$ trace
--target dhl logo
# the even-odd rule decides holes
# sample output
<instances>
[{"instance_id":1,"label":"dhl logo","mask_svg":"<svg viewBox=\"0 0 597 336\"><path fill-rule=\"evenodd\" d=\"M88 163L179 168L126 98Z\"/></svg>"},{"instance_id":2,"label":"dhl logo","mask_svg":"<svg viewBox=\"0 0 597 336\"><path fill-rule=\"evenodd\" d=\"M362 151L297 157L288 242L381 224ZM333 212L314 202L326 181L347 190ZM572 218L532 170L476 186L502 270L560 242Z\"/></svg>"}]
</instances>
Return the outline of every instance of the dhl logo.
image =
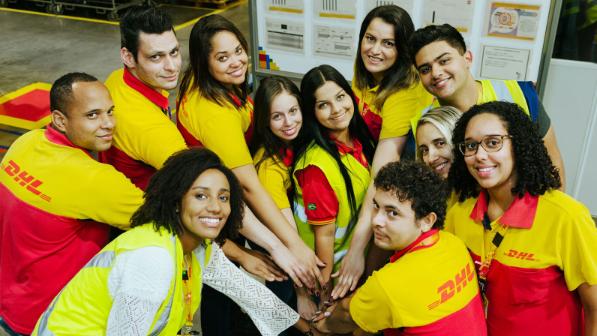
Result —
<instances>
[{"instance_id":1,"label":"dhl logo","mask_svg":"<svg viewBox=\"0 0 597 336\"><path fill-rule=\"evenodd\" d=\"M510 250L504 253L504 255L510 257L522 260L536 261L536 260L533 253L522 252L511 249Z\"/></svg>"},{"instance_id":2,"label":"dhl logo","mask_svg":"<svg viewBox=\"0 0 597 336\"><path fill-rule=\"evenodd\" d=\"M468 264L460 270L454 277L454 278L447 281L443 284L437 288L437 292L441 298L428 305L428 309L431 310L444 303L454 297L455 294L460 292L469 284L474 280L475 276L470 264Z\"/></svg>"},{"instance_id":3,"label":"dhl logo","mask_svg":"<svg viewBox=\"0 0 597 336\"><path fill-rule=\"evenodd\" d=\"M51 197L42 193L38 188L44 183L20 168L18 164L11 160L9 160L8 164L1 167L0 168L15 180L20 186L25 188L29 191L38 196L42 199L48 202L51 202Z\"/></svg>"}]
</instances>

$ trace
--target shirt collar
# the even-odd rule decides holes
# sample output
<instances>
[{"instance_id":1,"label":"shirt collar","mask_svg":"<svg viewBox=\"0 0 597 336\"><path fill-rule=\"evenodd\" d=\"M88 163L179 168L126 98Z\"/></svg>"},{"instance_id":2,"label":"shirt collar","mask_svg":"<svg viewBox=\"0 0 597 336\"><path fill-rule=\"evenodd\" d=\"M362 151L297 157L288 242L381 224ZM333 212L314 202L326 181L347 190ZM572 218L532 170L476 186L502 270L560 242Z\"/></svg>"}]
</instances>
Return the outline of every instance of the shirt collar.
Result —
<instances>
[{"instance_id":1,"label":"shirt collar","mask_svg":"<svg viewBox=\"0 0 597 336\"><path fill-rule=\"evenodd\" d=\"M44 133L46 138L51 142L55 144L75 148L81 150L89 156L92 157L89 151L72 143L65 134L57 130L50 124L46 128Z\"/></svg>"},{"instance_id":2,"label":"shirt collar","mask_svg":"<svg viewBox=\"0 0 597 336\"><path fill-rule=\"evenodd\" d=\"M390 258L390 262L394 262L400 258L404 255L410 252L413 252L417 250L426 248L434 246L438 239L432 240L428 243L421 243L426 239L436 234L440 231L436 229L431 229L431 230L421 234L418 238L406 247L400 250L397 250Z\"/></svg>"},{"instance_id":3,"label":"shirt collar","mask_svg":"<svg viewBox=\"0 0 597 336\"><path fill-rule=\"evenodd\" d=\"M365 156L363 152L363 148L361 142L356 138L352 138L353 146L351 147L337 140L330 134L330 139L332 139L336 145L340 154L343 155L351 155L359 162L366 167L369 165Z\"/></svg>"},{"instance_id":4,"label":"shirt collar","mask_svg":"<svg viewBox=\"0 0 597 336\"><path fill-rule=\"evenodd\" d=\"M282 159L282 161L287 167L291 167L294 161L294 153L292 149L290 148L282 148L280 151L280 155Z\"/></svg>"},{"instance_id":5,"label":"shirt collar","mask_svg":"<svg viewBox=\"0 0 597 336\"><path fill-rule=\"evenodd\" d=\"M330 134L330 139L332 139L336 145L338 149L341 154L352 154L354 155L359 154L359 156L362 152L362 145L358 139L354 138L352 139L353 143L353 147L351 147L344 143L339 141L332 136Z\"/></svg>"},{"instance_id":6,"label":"shirt collar","mask_svg":"<svg viewBox=\"0 0 597 336\"><path fill-rule=\"evenodd\" d=\"M378 91L379 87L379 85L376 85L372 87L369 87L367 91L372 93L376 93Z\"/></svg>"},{"instance_id":7,"label":"shirt collar","mask_svg":"<svg viewBox=\"0 0 597 336\"><path fill-rule=\"evenodd\" d=\"M515 197L514 200L504 213L498 220L500 224L514 228L529 229L532 227L535 217L538 204L539 196L534 196L526 192L522 197ZM482 222L488 206L488 195L486 191L482 191L479 196L475 205L470 215L471 219L478 222Z\"/></svg>"},{"instance_id":8,"label":"shirt collar","mask_svg":"<svg viewBox=\"0 0 597 336\"><path fill-rule=\"evenodd\" d=\"M123 77L124 81L127 85L140 93L145 97L163 110L167 110L169 106L168 98L167 93L163 94L159 92L148 86L136 77L125 67Z\"/></svg>"}]
</instances>

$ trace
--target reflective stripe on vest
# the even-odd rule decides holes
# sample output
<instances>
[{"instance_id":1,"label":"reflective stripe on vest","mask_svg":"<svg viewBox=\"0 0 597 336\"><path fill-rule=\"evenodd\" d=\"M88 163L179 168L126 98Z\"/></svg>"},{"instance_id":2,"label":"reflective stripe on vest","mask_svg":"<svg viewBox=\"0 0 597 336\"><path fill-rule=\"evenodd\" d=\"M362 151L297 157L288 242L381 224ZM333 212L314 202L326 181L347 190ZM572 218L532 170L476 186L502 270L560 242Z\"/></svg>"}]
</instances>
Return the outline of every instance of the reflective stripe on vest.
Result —
<instances>
[{"instance_id":1,"label":"reflective stripe on vest","mask_svg":"<svg viewBox=\"0 0 597 336\"><path fill-rule=\"evenodd\" d=\"M504 101L514 103L516 103L513 98L508 88L503 80L490 80L490 82L492 86L497 97L498 102L499 101Z\"/></svg>"},{"instance_id":2,"label":"reflective stripe on vest","mask_svg":"<svg viewBox=\"0 0 597 336\"><path fill-rule=\"evenodd\" d=\"M153 245L149 244L146 246L157 246L166 247L174 258L175 263L174 268L175 272L168 293L167 302L159 311L159 317L155 318L148 335L158 335L162 333L168 325L170 316L172 310L177 287L176 280L176 276L179 272L176 265L180 264L178 260L177 241L176 236L168 234L168 237L163 237L169 241ZM91 259L83 268L80 272L89 271L93 269L108 269L112 268L116 259L118 249L114 244L109 244L106 248ZM42 315L34 332L32 335L54 336L54 332L49 329L49 321L54 313L57 303L61 302L62 297L64 296L63 292L68 288L70 282L54 299L48 308ZM136 239L142 239L148 235L137 235ZM152 224L147 230L153 230ZM105 276L109 277L109 269ZM62 313L64 313L64 307L61 307ZM78 274L71 282L76 280ZM145 247L141 245L137 248ZM127 251L126 247L123 251ZM71 293L69 297L73 297Z\"/></svg>"},{"instance_id":3,"label":"reflective stripe on vest","mask_svg":"<svg viewBox=\"0 0 597 336\"><path fill-rule=\"evenodd\" d=\"M162 313L156 322L154 326L152 331L150 331L150 336L156 336L160 334L164 329L166 327L171 310L172 309L173 299L176 292L176 276L179 272L176 272L176 264L175 267L175 272L173 282L173 288L170 296L170 300L162 312ZM176 240L175 236L171 236L171 241L173 245L174 256L174 260L177 260Z\"/></svg>"},{"instance_id":4,"label":"reflective stripe on vest","mask_svg":"<svg viewBox=\"0 0 597 336\"><path fill-rule=\"evenodd\" d=\"M115 251L104 251L94 256L83 268L96 267L106 268L111 267L113 261L115 256ZM49 317L54 310L55 305L61 296L62 290L55 298L47 310L41 316L38 329L37 334L41 336L54 336L54 334L48 329L47 325Z\"/></svg>"}]
</instances>

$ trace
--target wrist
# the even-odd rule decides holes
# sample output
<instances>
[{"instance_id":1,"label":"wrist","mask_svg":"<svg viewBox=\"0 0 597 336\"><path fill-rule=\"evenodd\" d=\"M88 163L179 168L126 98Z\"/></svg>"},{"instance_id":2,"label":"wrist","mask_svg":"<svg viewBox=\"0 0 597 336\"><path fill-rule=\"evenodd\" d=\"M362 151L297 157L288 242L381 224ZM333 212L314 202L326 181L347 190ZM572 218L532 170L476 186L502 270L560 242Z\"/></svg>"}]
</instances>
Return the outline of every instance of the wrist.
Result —
<instances>
[{"instance_id":1,"label":"wrist","mask_svg":"<svg viewBox=\"0 0 597 336\"><path fill-rule=\"evenodd\" d=\"M241 258L241 254L243 253L240 248L237 244L229 240L226 240L224 244L222 246L222 250L227 258L233 262L238 263Z\"/></svg>"},{"instance_id":2,"label":"wrist","mask_svg":"<svg viewBox=\"0 0 597 336\"><path fill-rule=\"evenodd\" d=\"M272 256L287 248L280 240L276 238L274 241L270 241L267 246L261 246Z\"/></svg>"}]
</instances>

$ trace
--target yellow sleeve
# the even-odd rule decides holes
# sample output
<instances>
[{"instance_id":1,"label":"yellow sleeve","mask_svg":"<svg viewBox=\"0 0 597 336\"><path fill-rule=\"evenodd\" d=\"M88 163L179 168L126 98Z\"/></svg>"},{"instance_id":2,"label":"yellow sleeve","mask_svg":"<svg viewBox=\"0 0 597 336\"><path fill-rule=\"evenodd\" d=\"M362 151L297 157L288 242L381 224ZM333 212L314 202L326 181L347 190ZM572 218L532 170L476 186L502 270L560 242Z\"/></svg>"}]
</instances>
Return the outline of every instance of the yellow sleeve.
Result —
<instances>
[{"instance_id":1,"label":"yellow sleeve","mask_svg":"<svg viewBox=\"0 0 597 336\"><path fill-rule=\"evenodd\" d=\"M228 168L232 169L252 163L252 159L244 137L244 133L239 119L231 113L219 113L212 114L212 118L206 120L201 126L201 131L202 137L199 139L205 147L216 153Z\"/></svg>"},{"instance_id":2,"label":"yellow sleeve","mask_svg":"<svg viewBox=\"0 0 597 336\"><path fill-rule=\"evenodd\" d=\"M133 145L138 154L139 160L144 162L159 170L168 158L173 154L179 151L187 148L186 144L180 133L172 121L166 120L160 124L156 123L149 125L134 139L136 143Z\"/></svg>"},{"instance_id":3,"label":"yellow sleeve","mask_svg":"<svg viewBox=\"0 0 597 336\"><path fill-rule=\"evenodd\" d=\"M121 173L115 170L112 166L102 164L94 171L88 172L86 179L80 181L80 191L74 194L83 195L87 193L88 197L77 197L72 199L76 207L81 213L73 217L80 218L89 218L93 220L123 229L130 227L130 219L134 212L140 207L143 202L143 192Z\"/></svg>"},{"instance_id":4,"label":"yellow sleeve","mask_svg":"<svg viewBox=\"0 0 597 336\"><path fill-rule=\"evenodd\" d=\"M578 208L570 212L575 216L571 220L563 224L558 238L562 263L561 267L564 272L564 275L567 286L570 291L574 290L580 285L585 282L591 285L597 285L597 229L587 208L579 204Z\"/></svg>"},{"instance_id":5,"label":"yellow sleeve","mask_svg":"<svg viewBox=\"0 0 597 336\"><path fill-rule=\"evenodd\" d=\"M399 91L387 98L383 106L380 114L382 118L382 126L380 134L380 140L390 138L406 136L411 128L410 122L413 117L424 108L432 103L433 97L426 91L421 83L417 82L414 86Z\"/></svg>"},{"instance_id":6,"label":"yellow sleeve","mask_svg":"<svg viewBox=\"0 0 597 336\"><path fill-rule=\"evenodd\" d=\"M350 314L354 322L363 330L370 333L375 333L382 329L391 328L396 324L392 312L389 299L385 290L381 284L382 279L378 275L379 272L374 272L360 288L356 292L352 298L350 304Z\"/></svg>"},{"instance_id":7,"label":"yellow sleeve","mask_svg":"<svg viewBox=\"0 0 597 336\"><path fill-rule=\"evenodd\" d=\"M276 163L273 159L269 158L257 166L258 178L262 184L274 201L279 209L290 208L287 192L289 185L289 173L288 168L284 167L283 163ZM255 162L259 162L257 159Z\"/></svg>"}]
</instances>

